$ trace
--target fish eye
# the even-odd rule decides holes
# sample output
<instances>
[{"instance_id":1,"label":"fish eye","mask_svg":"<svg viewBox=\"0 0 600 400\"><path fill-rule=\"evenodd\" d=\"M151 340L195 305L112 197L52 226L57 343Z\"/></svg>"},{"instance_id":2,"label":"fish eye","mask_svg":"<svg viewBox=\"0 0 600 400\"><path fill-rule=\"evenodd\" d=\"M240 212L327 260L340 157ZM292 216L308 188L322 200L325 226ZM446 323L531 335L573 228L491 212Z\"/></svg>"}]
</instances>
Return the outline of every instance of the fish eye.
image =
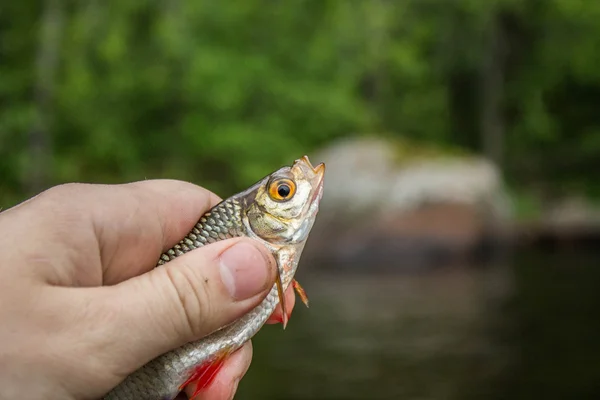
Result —
<instances>
[{"instance_id":1,"label":"fish eye","mask_svg":"<svg viewBox=\"0 0 600 400\"><path fill-rule=\"evenodd\" d=\"M290 199L294 195L296 190L296 186L294 182L289 179L284 178L273 181L269 186L269 194L272 199L276 201L284 201Z\"/></svg>"}]
</instances>

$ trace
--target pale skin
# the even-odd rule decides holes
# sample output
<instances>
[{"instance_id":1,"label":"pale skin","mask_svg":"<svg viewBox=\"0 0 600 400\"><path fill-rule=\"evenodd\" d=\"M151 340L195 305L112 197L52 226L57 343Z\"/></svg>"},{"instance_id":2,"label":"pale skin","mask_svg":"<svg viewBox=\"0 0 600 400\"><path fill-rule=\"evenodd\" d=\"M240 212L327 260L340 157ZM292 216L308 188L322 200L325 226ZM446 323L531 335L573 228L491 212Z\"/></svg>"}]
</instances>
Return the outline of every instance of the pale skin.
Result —
<instances>
[{"instance_id":1,"label":"pale skin","mask_svg":"<svg viewBox=\"0 0 600 400\"><path fill-rule=\"evenodd\" d=\"M26 202L0 213L0 398L19 398L44 399L98 399L115 386L127 375L158 355L206 335L249 311L264 299L275 280L276 267L274 259L259 242L246 238L229 239L194 250L159 268L154 268L161 253L175 244L190 231L201 215L221 200L215 194L193 184L168 180L151 180L124 185L65 185L53 188ZM196 398L200 400L225 400L233 398L239 381L248 370L252 357L252 346L249 342L230 357L209 388ZM224 284L222 271L225 264L230 268L235 263L234 289L230 274ZM293 309L295 297L291 286L285 294L288 313ZM282 321L282 312L279 306L267 323Z\"/></svg>"}]
</instances>

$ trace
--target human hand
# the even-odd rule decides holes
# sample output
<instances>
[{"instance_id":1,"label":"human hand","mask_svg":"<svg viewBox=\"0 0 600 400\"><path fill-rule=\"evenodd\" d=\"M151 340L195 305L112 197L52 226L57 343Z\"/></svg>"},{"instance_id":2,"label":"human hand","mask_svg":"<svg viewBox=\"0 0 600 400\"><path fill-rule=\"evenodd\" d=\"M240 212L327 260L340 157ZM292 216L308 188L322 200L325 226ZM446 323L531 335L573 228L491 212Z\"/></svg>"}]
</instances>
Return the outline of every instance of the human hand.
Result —
<instances>
[{"instance_id":1,"label":"human hand","mask_svg":"<svg viewBox=\"0 0 600 400\"><path fill-rule=\"evenodd\" d=\"M24 391L30 399L98 399L114 387L126 376L158 355L204 336L243 315L262 301L274 283L276 266L273 257L256 241L245 238L230 239L208 245L185 254L159 268L154 268L161 253L174 245L189 232L202 214L221 200L201 187L179 181L153 180L122 185L96 185L70 184L53 188L30 200L0 214L0 398L21 398ZM251 362L253 348L249 342L230 357L201 399L231 399ZM286 293L286 302L291 313L295 298L291 286ZM267 323L282 321L282 312L279 306ZM221 275L223 265L234 271L233 275Z\"/></svg>"}]
</instances>

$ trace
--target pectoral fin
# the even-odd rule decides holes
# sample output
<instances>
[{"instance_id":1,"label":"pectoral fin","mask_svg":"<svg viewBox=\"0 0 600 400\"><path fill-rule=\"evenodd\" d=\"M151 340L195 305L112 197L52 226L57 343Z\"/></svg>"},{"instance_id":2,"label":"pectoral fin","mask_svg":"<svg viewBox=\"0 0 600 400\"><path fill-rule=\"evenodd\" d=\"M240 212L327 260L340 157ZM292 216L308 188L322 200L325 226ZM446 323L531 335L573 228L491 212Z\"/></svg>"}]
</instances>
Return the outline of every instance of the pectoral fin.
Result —
<instances>
[{"instance_id":1,"label":"pectoral fin","mask_svg":"<svg viewBox=\"0 0 600 400\"><path fill-rule=\"evenodd\" d=\"M286 304L285 299L285 294L283 288L283 284L281 278L281 269L278 265L276 279L276 283L278 294L280 304L282 308L282 321L283 329L285 329L288 322L288 317Z\"/></svg>"},{"instance_id":2,"label":"pectoral fin","mask_svg":"<svg viewBox=\"0 0 600 400\"><path fill-rule=\"evenodd\" d=\"M309 307L309 301L305 291L301 286L298 281L294 279L292 283L295 290L298 295L307 308Z\"/></svg>"},{"instance_id":3,"label":"pectoral fin","mask_svg":"<svg viewBox=\"0 0 600 400\"><path fill-rule=\"evenodd\" d=\"M225 349L217 354L213 359L198 366L196 368L192 374L179 388L179 390L183 390L190 385L195 385L194 391L190 399L192 400L196 398L200 392L209 387L212 382L219 371L223 366L226 360L233 352L229 349Z\"/></svg>"}]
</instances>

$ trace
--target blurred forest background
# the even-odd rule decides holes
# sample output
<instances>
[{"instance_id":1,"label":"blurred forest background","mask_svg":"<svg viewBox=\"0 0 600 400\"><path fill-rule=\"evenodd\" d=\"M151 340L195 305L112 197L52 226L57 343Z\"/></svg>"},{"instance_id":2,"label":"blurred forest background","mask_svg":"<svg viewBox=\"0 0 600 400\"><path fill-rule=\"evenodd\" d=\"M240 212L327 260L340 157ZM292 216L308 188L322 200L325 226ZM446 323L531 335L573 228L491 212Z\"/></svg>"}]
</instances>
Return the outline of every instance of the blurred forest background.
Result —
<instances>
[{"instance_id":1,"label":"blurred forest background","mask_svg":"<svg viewBox=\"0 0 600 400\"><path fill-rule=\"evenodd\" d=\"M4 0L0 6L0 209L5 209L50 186L71 181L116 183L155 178L182 179L204 186L225 198L306 153L313 162L328 161L325 195L298 274L311 299L310 311L297 307L284 335L278 327L266 327L256 336L254 364L240 386L239 399L291 400L460 399L598 399L600 346L599 295L600 189L600 48L600 2L589 0L225 0ZM577 206L565 214L581 226L579 238L591 239L592 249L572 246L577 240L566 223L550 232L559 239L516 251L488 232L507 220L533 226L546 218L548 204L563 202ZM391 169L382 155L399 150L394 162L416 155L458 155L462 162ZM504 190L515 207L501 216L478 210L479 201L501 208ZM358 137L353 148L343 142ZM429 207L429 200L448 203Z\"/></svg>"},{"instance_id":2,"label":"blurred forest background","mask_svg":"<svg viewBox=\"0 0 600 400\"><path fill-rule=\"evenodd\" d=\"M231 2L170 0L92 0L86 1L48 0L40 1L4 1L0 9L0 205L5 208L53 184L71 181L116 182L162 177L192 180L226 197L274 169L339 137L351 134L397 137L416 143L483 153L500 166L513 192L531 204L546 197L574 193L600 197L600 184L591 172L600 167L600 116L595 115L600 96L600 3L586 0L417 0L285 1L250 0Z\"/></svg>"}]
</instances>

